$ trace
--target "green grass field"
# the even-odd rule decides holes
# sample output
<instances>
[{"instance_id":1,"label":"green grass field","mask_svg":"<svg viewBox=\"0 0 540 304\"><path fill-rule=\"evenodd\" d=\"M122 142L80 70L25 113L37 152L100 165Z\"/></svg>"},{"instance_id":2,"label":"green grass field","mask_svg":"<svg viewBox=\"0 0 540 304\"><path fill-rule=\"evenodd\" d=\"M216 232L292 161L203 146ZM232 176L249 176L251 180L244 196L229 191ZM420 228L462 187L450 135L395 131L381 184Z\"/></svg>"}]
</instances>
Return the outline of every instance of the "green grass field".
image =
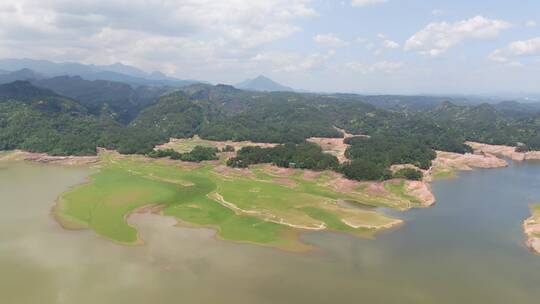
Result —
<instances>
[{"instance_id":1,"label":"green grass field","mask_svg":"<svg viewBox=\"0 0 540 304\"><path fill-rule=\"evenodd\" d=\"M398 197L400 197L403 201L407 201L411 203L410 207L416 207L421 206L422 203L416 198L415 197L408 194L407 193L405 187L405 183L406 182L402 181L401 182L397 184L391 183L386 183L385 186L386 189Z\"/></svg>"},{"instance_id":2,"label":"green grass field","mask_svg":"<svg viewBox=\"0 0 540 304\"><path fill-rule=\"evenodd\" d=\"M456 171L448 170L446 171L439 171L434 173L433 176L434 179L440 179L438 180L447 179L451 179L456 178L458 177L458 173Z\"/></svg>"},{"instance_id":3,"label":"green grass field","mask_svg":"<svg viewBox=\"0 0 540 304\"><path fill-rule=\"evenodd\" d=\"M367 192L363 186L346 193L336 192L331 183L336 177L328 172L314 178L305 178L301 169L286 175L277 175L263 166L248 170L237 170L226 168L218 162L209 162L196 166L164 159L155 160L137 156L122 156L109 152L102 152L101 156L101 170L93 176L89 182L63 194L59 199L53 213L64 227L73 229L88 228L94 230L98 235L125 244L136 244L140 242L136 229L126 222L129 214L139 208L150 205L160 205L162 215L175 216L180 223L195 226L216 228L219 238L233 241L253 243L287 250L300 251L310 248L299 240L298 233L306 229L328 230L349 233L360 236L372 236L376 231L400 222L373 210L346 207L337 203L338 199L358 202L364 205L400 208L411 205L411 197L392 191L377 195Z\"/></svg>"}]
</instances>

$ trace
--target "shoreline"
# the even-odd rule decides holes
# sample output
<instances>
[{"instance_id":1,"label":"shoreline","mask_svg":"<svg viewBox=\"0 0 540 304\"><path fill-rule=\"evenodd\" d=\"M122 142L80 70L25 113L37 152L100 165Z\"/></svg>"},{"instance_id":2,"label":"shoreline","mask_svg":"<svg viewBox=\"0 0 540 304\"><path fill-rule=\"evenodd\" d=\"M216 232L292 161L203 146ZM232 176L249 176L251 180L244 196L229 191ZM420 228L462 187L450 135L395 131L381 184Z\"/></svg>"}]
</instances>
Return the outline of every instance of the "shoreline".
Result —
<instances>
[{"instance_id":1,"label":"shoreline","mask_svg":"<svg viewBox=\"0 0 540 304\"><path fill-rule=\"evenodd\" d=\"M421 207L430 207L436 203L436 198L432 191L432 183L436 180L440 179L453 178L457 177L457 173L461 171L470 171L478 169L492 169L508 167L508 162L492 154L475 150L475 153L469 153L463 154L441 151L436 151L437 155L432 162L432 166L426 170L421 169L413 165L409 164L393 165L391 168L392 172L405 168L412 168L422 172L425 175L421 181L412 181L406 180L406 194L413 196L421 202Z\"/></svg>"},{"instance_id":2,"label":"shoreline","mask_svg":"<svg viewBox=\"0 0 540 304\"><path fill-rule=\"evenodd\" d=\"M492 145L474 142L466 142L467 145L471 146L474 150L482 153L506 157L514 161L520 162L534 160L540 160L540 151L516 152L515 147L499 145ZM525 244L530 251L536 254L540 254L540 204L530 206L532 216L524 220L522 227L523 231L527 238Z\"/></svg>"},{"instance_id":3,"label":"shoreline","mask_svg":"<svg viewBox=\"0 0 540 304\"><path fill-rule=\"evenodd\" d=\"M458 171L469 171L477 169L502 168L508 166L508 162L497 156L505 156L520 161L535 159L540 159L540 151L521 153L516 152L510 153L514 148L507 146L499 146L467 142L474 149L474 153L462 154L441 151L437 151L437 157L433 161L432 167L427 170L421 170L424 174L424 179L420 181L412 181L404 180L403 194L407 195L417 200L419 204L411 205L409 209L429 207L435 204L436 200L431 187L434 180L443 178L442 175L455 176ZM101 163L100 156L51 156L44 153L35 153L18 150L12 151L0 151L0 161L27 161L45 164L73 166L92 166ZM524 231L528 238L526 242L527 246L533 251L540 254L540 213L524 221L523 226ZM63 228L70 230L77 230L87 228L79 223L75 223L70 219L60 217L57 213L61 203L57 199L51 211L54 218ZM296 229L306 231L331 231L323 224L315 226L301 226L285 222L282 218L271 218L265 217L264 220ZM404 224L402 220L397 219L393 222L378 226L350 224L346 219L341 219L342 223L353 228L362 228L379 231L389 230ZM224 203L224 199L216 196L210 198L236 213L249 215L253 212L243 210L230 203ZM137 208L124 217L128 223L130 215L141 212ZM140 208L147 212L157 206L148 205ZM411 165L398 165L394 168L411 167ZM361 182L369 185L377 182ZM84 183L91 182L91 176ZM151 213L160 213L153 209ZM139 234L137 235L138 243L140 242ZM65 219L69 224L63 223Z\"/></svg>"},{"instance_id":4,"label":"shoreline","mask_svg":"<svg viewBox=\"0 0 540 304\"><path fill-rule=\"evenodd\" d=\"M533 252L540 255L540 204L535 205L531 205L530 208L532 216L527 219L523 222L523 230L527 237L526 246Z\"/></svg>"},{"instance_id":5,"label":"shoreline","mask_svg":"<svg viewBox=\"0 0 540 304\"><path fill-rule=\"evenodd\" d=\"M60 165L69 166L83 166L96 165L100 162L99 156L52 156L46 153L31 152L20 150L12 150L8 151L1 151L0 156L0 161L26 161L44 164Z\"/></svg>"}]
</instances>

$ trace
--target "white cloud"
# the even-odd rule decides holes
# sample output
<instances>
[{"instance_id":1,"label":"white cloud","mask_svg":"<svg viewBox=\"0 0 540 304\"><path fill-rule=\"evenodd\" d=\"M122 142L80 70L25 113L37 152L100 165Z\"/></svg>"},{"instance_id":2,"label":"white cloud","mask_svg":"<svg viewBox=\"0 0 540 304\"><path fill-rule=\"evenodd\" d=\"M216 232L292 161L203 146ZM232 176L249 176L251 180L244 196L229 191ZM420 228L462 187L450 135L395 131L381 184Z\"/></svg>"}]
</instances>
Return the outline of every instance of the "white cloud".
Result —
<instances>
[{"instance_id":1,"label":"white cloud","mask_svg":"<svg viewBox=\"0 0 540 304\"><path fill-rule=\"evenodd\" d=\"M351 0L351 5L355 7L362 7L372 5L379 4L387 2L387 0Z\"/></svg>"},{"instance_id":2,"label":"white cloud","mask_svg":"<svg viewBox=\"0 0 540 304\"><path fill-rule=\"evenodd\" d=\"M251 62L256 62L258 65L266 67L273 72L302 72L325 69L329 60L331 60L336 54L336 50L330 50L325 53L320 53L304 54L296 52L262 52L251 58Z\"/></svg>"},{"instance_id":3,"label":"white cloud","mask_svg":"<svg viewBox=\"0 0 540 304\"><path fill-rule=\"evenodd\" d=\"M394 41L390 40L385 40L384 39L383 44L385 48L395 49L400 47L400 44Z\"/></svg>"},{"instance_id":4,"label":"white cloud","mask_svg":"<svg viewBox=\"0 0 540 304\"><path fill-rule=\"evenodd\" d=\"M445 22L431 23L408 39L405 44L405 50L418 50L421 54L435 57L460 44L467 40L488 39L492 39L498 37L501 32L507 28L512 27L510 23L503 20L491 19L481 16L477 16L470 19L459 21L452 23Z\"/></svg>"},{"instance_id":5,"label":"white cloud","mask_svg":"<svg viewBox=\"0 0 540 304\"><path fill-rule=\"evenodd\" d=\"M527 26L525 27L533 28L537 26L537 22L533 20L528 20L530 21L527 21L525 25Z\"/></svg>"},{"instance_id":6,"label":"white cloud","mask_svg":"<svg viewBox=\"0 0 540 304\"><path fill-rule=\"evenodd\" d=\"M511 43L508 48L510 50L511 54L515 56L534 55L540 55L540 37L536 37L538 38L535 38L523 41L516 41Z\"/></svg>"},{"instance_id":7,"label":"white cloud","mask_svg":"<svg viewBox=\"0 0 540 304\"><path fill-rule=\"evenodd\" d=\"M386 35L382 33L378 33L380 34L377 34L377 37L382 40L382 43L385 48L391 49L395 49L400 47L400 44L390 39L388 39Z\"/></svg>"},{"instance_id":8,"label":"white cloud","mask_svg":"<svg viewBox=\"0 0 540 304\"><path fill-rule=\"evenodd\" d=\"M302 30L296 23L298 19L319 16L311 6L309 0L267 0L263 1L241 0L96 0L20 0L12 2L0 1L0 57L33 57L64 61L69 60L104 64L119 61L149 69L177 70L183 74L193 72L190 76L195 77L205 70L227 69L256 54L260 48L290 36Z\"/></svg>"},{"instance_id":9,"label":"white cloud","mask_svg":"<svg viewBox=\"0 0 540 304\"><path fill-rule=\"evenodd\" d=\"M498 49L494 51L488 55L488 59L501 63L517 63L516 58L524 57L529 56L540 56L540 37L527 40L519 41L515 41L509 44L506 48L502 49Z\"/></svg>"},{"instance_id":10,"label":"white cloud","mask_svg":"<svg viewBox=\"0 0 540 304\"><path fill-rule=\"evenodd\" d=\"M360 37L359 36L356 40L357 43L360 44L366 44L367 42L368 41L364 38Z\"/></svg>"},{"instance_id":11,"label":"white cloud","mask_svg":"<svg viewBox=\"0 0 540 304\"><path fill-rule=\"evenodd\" d=\"M295 62L288 65L281 69L282 71L289 72L311 71L316 69L320 69L324 68L329 60L334 57L336 53L335 50L331 50L324 54L316 53L312 54L306 57L304 56L299 62Z\"/></svg>"},{"instance_id":12,"label":"white cloud","mask_svg":"<svg viewBox=\"0 0 540 304\"><path fill-rule=\"evenodd\" d=\"M504 63L508 61L508 58L504 55L502 50L496 50L494 51L488 55L488 59L489 59L496 62Z\"/></svg>"},{"instance_id":13,"label":"white cloud","mask_svg":"<svg viewBox=\"0 0 540 304\"><path fill-rule=\"evenodd\" d=\"M312 38L315 43L328 47L334 47L332 48L338 47L342 47L347 45L347 42L346 42L339 38L336 34L332 33L328 33L324 34L319 34Z\"/></svg>"},{"instance_id":14,"label":"white cloud","mask_svg":"<svg viewBox=\"0 0 540 304\"><path fill-rule=\"evenodd\" d=\"M377 72L387 73L391 73L395 72L399 70L403 67L403 63L399 62L384 61L378 62L371 64L365 64L352 61L354 62L349 62L346 66L351 70L365 74Z\"/></svg>"}]
</instances>

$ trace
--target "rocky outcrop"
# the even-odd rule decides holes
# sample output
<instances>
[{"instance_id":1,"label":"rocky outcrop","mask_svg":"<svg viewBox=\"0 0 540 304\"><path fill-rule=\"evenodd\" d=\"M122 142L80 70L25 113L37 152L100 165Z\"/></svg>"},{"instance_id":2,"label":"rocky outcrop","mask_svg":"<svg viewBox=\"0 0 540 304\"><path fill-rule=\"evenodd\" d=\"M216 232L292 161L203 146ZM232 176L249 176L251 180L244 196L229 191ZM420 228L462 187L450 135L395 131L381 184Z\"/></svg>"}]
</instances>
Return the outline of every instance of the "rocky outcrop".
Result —
<instances>
[{"instance_id":1,"label":"rocky outcrop","mask_svg":"<svg viewBox=\"0 0 540 304\"><path fill-rule=\"evenodd\" d=\"M454 170L469 171L475 168L496 168L505 167L509 164L504 160L499 158L492 154L487 153L475 154L465 153L467 154L461 154L449 152L437 151L437 158L433 162L433 167L436 169L445 168L449 168Z\"/></svg>"},{"instance_id":2,"label":"rocky outcrop","mask_svg":"<svg viewBox=\"0 0 540 304\"><path fill-rule=\"evenodd\" d=\"M492 145L474 142L467 142L466 144L472 147L475 151L497 155L507 157L511 159L516 161L535 160L540 160L540 151L517 152L515 147L499 145Z\"/></svg>"},{"instance_id":3,"label":"rocky outcrop","mask_svg":"<svg viewBox=\"0 0 540 304\"><path fill-rule=\"evenodd\" d=\"M416 198L416 199L420 201L423 207L428 207L433 205L436 201L435 197L432 192L430 184L426 182L422 181L407 181L405 187L407 194L412 196Z\"/></svg>"}]
</instances>

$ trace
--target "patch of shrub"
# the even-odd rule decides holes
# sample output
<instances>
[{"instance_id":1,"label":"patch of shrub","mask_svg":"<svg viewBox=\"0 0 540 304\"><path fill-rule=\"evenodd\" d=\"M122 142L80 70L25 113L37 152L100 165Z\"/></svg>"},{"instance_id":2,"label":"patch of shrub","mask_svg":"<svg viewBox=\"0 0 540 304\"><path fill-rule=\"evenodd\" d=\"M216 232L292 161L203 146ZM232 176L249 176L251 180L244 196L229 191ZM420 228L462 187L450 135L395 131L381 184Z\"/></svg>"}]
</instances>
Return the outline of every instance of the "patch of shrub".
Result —
<instances>
[{"instance_id":1,"label":"patch of shrub","mask_svg":"<svg viewBox=\"0 0 540 304\"><path fill-rule=\"evenodd\" d=\"M413 168L403 168L394 173L394 178L400 178L419 181L423 179L423 172Z\"/></svg>"}]
</instances>

